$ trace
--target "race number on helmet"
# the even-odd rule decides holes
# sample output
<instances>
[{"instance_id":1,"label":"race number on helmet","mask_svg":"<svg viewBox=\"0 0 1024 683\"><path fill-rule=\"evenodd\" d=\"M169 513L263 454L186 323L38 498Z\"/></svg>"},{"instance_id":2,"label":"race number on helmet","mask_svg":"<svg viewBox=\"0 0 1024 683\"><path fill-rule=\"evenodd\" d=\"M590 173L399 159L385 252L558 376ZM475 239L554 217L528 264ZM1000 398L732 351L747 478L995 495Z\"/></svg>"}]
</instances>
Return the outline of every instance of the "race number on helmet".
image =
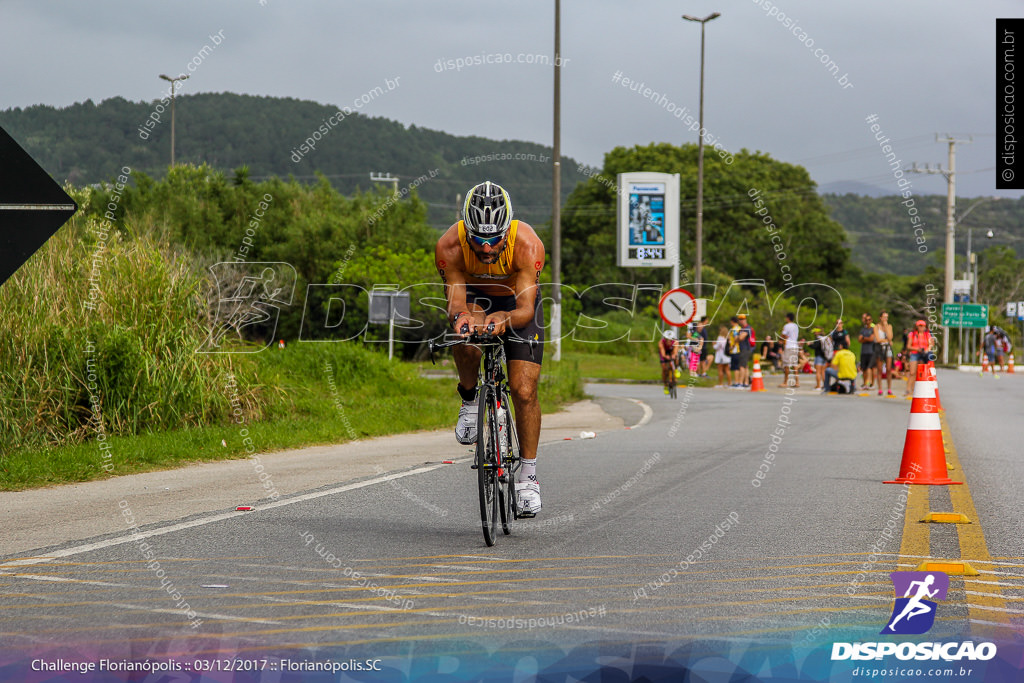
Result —
<instances>
[{"instance_id":1,"label":"race number on helmet","mask_svg":"<svg viewBox=\"0 0 1024 683\"><path fill-rule=\"evenodd\" d=\"M488 180L475 186L468 192L463 211L466 228L470 233L483 237L491 237L504 234L510 228L512 217L512 208L507 192L500 186Z\"/></svg>"}]
</instances>

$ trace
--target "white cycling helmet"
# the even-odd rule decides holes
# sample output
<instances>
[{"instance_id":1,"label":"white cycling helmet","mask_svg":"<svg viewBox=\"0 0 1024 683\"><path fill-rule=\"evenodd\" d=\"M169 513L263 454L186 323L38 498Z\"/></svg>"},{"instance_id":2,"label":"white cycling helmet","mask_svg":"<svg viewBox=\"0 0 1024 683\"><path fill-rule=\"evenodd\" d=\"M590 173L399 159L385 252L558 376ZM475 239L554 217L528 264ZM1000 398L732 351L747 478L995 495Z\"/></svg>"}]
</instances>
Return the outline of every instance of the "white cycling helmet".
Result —
<instances>
[{"instance_id":1,"label":"white cycling helmet","mask_svg":"<svg viewBox=\"0 0 1024 683\"><path fill-rule=\"evenodd\" d=\"M675 329L668 329L663 332L663 338L671 340L676 340L677 336Z\"/></svg>"},{"instance_id":2,"label":"white cycling helmet","mask_svg":"<svg viewBox=\"0 0 1024 683\"><path fill-rule=\"evenodd\" d=\"M490 238L502 235L507 232L511 224L512 216L512 208L507 192L500 186L490 181L486 181L473 187L467 194L463 212L466 228L469 233L484 238Z\"/></svg>"}]
</instances>

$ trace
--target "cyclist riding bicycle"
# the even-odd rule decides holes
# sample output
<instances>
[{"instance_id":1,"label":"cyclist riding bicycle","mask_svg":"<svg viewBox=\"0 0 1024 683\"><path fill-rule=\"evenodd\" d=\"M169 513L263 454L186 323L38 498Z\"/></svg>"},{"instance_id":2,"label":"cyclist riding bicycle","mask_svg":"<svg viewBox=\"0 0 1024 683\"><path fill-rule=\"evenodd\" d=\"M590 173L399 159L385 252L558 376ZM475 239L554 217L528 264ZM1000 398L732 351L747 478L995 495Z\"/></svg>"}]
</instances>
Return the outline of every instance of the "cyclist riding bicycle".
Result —
<instances>
[{"instance_id":1,"label":"cyclist riding bicycle","mask_svg":"<svg viewBox=\"0 0 1024 683\"><path fill-rule=\"evenodd\" d=\"M538 285L545 258L545 247L531 226L512 218L513 212L507 192L497 184L486 181L473 187L467 194L463 210L464 219L452 225L440 238L435 248L435 264L445 286L448 316L455 334L464 337L493 325L494 335L508 334L541 342L535 352L523 344L504 342L510 385L522 455L522 465L518 472L516 486L517 505L520 517L533 517L541 510L541 502L536 471L536 459L541 420L537 389L543 355L543 310ZM459 377L457 389L462 400L455 437L461 444L473 444L477 437L477 386L481 351L467 344L452 348Z\"/></svg>"},{"instance_id":2,"label":"cyclist riding bicycle","mask_svg":"<svg viewBox=\"0 0 1024 683\"><path fill-rule=\"evenodd\" d=\"M677 356L680 349L677 344L676 337L677 337L675 329L668 329L663 332L663 336L658 345L659 357L661 367L663 384L666 395L670 394L670 384L676 368Z\"/></svg>"}]
</instances>

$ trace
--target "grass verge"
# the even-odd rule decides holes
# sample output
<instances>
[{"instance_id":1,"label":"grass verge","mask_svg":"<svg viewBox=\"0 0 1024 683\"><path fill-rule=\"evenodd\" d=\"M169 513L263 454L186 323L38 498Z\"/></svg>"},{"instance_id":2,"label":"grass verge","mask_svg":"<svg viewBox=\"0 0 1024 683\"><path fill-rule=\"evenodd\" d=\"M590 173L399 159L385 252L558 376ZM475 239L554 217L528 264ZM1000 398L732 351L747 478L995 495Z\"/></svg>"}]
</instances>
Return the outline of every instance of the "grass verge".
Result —
<instances>
[{"instance_id":1,"label":"grass verge","mask_svg":"<svg viewBox=\"0 0 1024 683\"><path fill-rule=\"evenodd\" d=\"M421 378L416 364L387 361L386 356L352 343L326 344L295 344L284 350L270 349L239 361L253 364L249 371L256 376L268 399L262 420L249 422L243 413L235 422L166 431L153 431L133 436L107 436L104 450L96 439L63 446L25 448L4 454L0 461L0 490L18 490L177 467L187 464L245 457L248 437L256 453L309 446L335 444L357 439L421 430L453 427L458 412L454 383ZM548 364L539 391L543 411L552 413L565 403L584 398L579 371L575 363ZM226 381L222 385L227 401L232 398Z\"/></svg>"}]
</instances>

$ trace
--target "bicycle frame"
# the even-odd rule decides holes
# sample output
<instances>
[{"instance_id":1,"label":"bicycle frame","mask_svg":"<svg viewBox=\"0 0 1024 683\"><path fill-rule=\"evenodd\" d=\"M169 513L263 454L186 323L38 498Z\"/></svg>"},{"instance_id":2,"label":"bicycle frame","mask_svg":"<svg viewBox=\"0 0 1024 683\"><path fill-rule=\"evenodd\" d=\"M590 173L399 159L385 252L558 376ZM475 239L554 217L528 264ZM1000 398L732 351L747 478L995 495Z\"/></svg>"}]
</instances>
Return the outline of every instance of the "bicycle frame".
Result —
<instances>
[{"instance_id":1,"label":"bicycle frame","mask_svg":"<svg viewBox=\"0 0 1024 683\"><path fill-rule=\"evenodd\" d=\"M478 384L478 410L476 455L473 467L478 475L482 526L487 546L493 545L496 539L496 526L499 508L503 531L506 535L511 533L512 521L518 518L515 496L515 475L521 465L521 459L512 403L509 392L505 350L502 339L489 333L475 333L465 337L439 343L430 342L431 359L434 363L433 350L466 344L480 347L482 351L481 363L483 371ZM512 338L511 341L529 344L532 352L538 342ZM500 435L503 431L505 435L503 448Z\"/></svg>"}]
</instances>

